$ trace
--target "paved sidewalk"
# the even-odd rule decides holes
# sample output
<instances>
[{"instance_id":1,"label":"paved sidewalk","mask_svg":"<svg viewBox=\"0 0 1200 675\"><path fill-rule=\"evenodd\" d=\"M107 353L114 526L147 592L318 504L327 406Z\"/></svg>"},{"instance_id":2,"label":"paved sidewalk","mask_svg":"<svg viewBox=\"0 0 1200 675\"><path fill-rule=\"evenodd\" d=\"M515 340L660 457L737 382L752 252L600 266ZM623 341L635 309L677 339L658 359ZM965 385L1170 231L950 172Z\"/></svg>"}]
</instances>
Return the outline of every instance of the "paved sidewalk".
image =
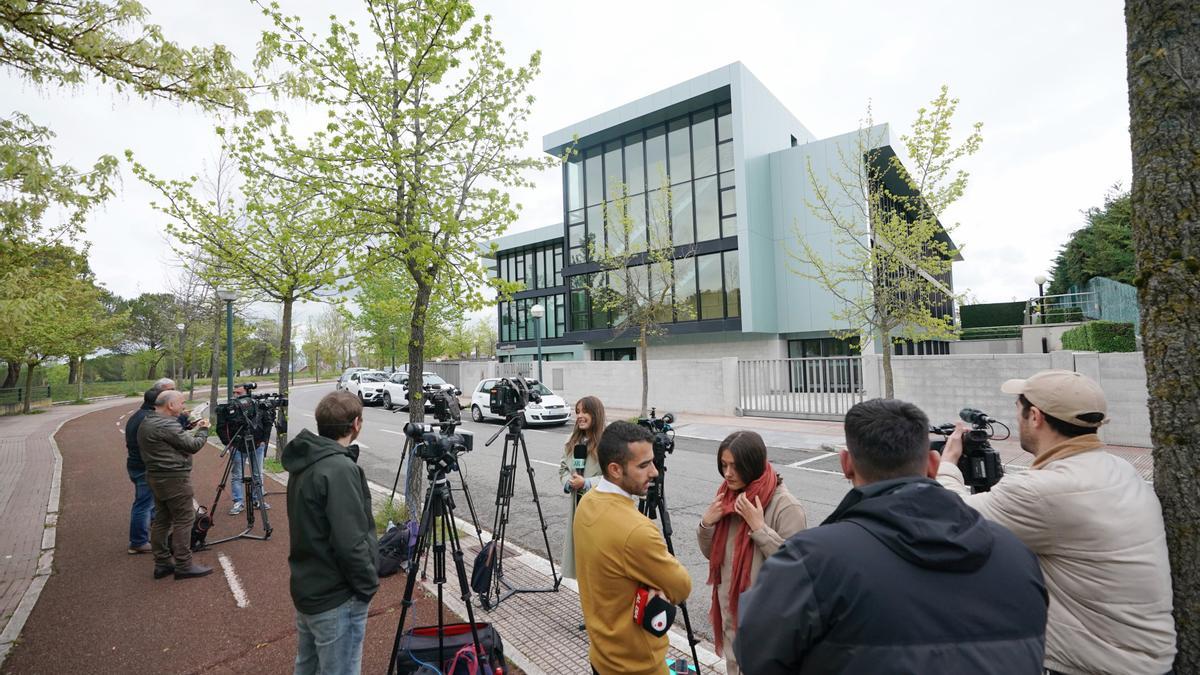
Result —
<instances>
[{"instance_id":1,"label":"paved sidewalk","mask_svg":"<svg viewBox=\"0 0 1200 675\"><path fill-rule=\"evenodd\" d=\"M134 399L116 399L86 405L54 407L41 414L0 417L0 515L0 597L0 665L4 661L30 614L51 572L56 541L61 465L61 456L52 436L68 420L97 410L126 404Z\"/></svg>"}]
</instances>

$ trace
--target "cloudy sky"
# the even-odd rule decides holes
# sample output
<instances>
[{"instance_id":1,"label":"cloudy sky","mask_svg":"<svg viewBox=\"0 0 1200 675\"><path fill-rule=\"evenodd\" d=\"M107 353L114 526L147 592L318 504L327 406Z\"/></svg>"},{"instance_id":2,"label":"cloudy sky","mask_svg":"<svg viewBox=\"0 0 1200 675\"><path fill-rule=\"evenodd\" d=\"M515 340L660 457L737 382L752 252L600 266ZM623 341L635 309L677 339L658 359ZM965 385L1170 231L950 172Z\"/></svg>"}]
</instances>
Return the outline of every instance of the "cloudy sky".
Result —
<instances>
[{"instance_id":1,"label":"cloudy sky","mask_svg":"<svg viewBox=\"0 0 1200 675\"><path fill-rule=\"evenodd\" d=\"M1117 1L908 2L720 1L707 0L576 2L529 0L479 0L477 10L494 16L495 31L515 62L540 48L544 67L531 92L538 99L530 126L530 153L539 153L542 135L733 61L742 61L818 138L854 130L870 101L876 122L891 122L897 135L909 127L917 110L946 83L960 100L959 129L983 122L982 150L963 165L972 175L966 195L943 220L961 224L953 238L964 247L965 262L956 265L956 286L977 301L1006 301L1035 293L1034 276L1047 270L1057 250L1083 222L1081 210L1101 203L1110 185L1131 181L1122 3ZM127 148L161 177L182 177L199 172L215 158L214 119L187 107L117 95L100 84L73 90L39 89L0 72L4 111L21 110L54 130L57 159L84 167L104 152L121 156ZM111 290L125 296L166 289L172 270L162 217L148 206L153 196L124 166L119 195L93 216L88 226L94 270ZM142 0L170 38L187 46L220 42L233 49L247 69L265 20L248 0ZM560 180L555 172L537 176L537 187L517 195L524 208L514 232L561 221ZM356 3L279 0L287 12L304 16L308 29L319 29L330 10L352 17Z\"/></svg>"}]
</instances>

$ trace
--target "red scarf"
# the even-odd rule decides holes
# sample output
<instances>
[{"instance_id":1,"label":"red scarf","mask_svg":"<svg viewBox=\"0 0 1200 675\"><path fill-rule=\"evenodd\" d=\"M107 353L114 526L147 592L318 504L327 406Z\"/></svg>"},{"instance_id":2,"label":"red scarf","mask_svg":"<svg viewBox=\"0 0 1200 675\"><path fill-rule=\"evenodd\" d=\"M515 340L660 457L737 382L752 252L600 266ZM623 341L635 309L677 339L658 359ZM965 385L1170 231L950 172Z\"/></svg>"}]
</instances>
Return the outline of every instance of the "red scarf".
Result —
<instances>
[{"instance_id":1,"label":"red scarf","mask_svg":"<svg viewBox=\"0 0 1200 675\"><path fill-rule=\"evenodd\" d=\"M735 512L734 505L739 494L744 494L753 505L756 496L763 506L764 514L781 479L769 464L760 477L752 482L739 493L728 489L728 484L723 482L719 488L717 495L722 501L722 517L715 526L710 554L708 584L712 585L712 600L710 610L710 618L714 633L714 640L718 656L723 654L723 620L719 595L722 568L726 551L726 541L732 526L737 523L742 524L736 533L731 570L732 577L728 598L728 605L732 615L737 616L739 595L749 587L754 545L750 538L748 528L744 520Z\"/></svg>"}]
</instances>

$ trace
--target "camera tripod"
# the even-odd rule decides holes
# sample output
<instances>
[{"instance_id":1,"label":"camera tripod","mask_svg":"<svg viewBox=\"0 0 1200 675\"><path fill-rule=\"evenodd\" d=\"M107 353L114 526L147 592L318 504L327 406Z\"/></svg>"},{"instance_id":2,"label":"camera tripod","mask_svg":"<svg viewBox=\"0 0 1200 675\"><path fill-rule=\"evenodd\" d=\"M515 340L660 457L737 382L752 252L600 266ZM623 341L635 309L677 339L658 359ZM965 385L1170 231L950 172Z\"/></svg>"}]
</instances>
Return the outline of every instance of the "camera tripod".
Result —
<instances>
[{"instance_id":1,"label":"camera tripod","mask_svg":"<svg viewBox=\"0 0 1200 675\"><path fill-rule=\"evenodd\" d=\"M661 451L656 447L654 463L659 474L651 484L646 497L639 502L639 511L648 518L652 520L660 518L662 526L662 530L668 551L671 555L675 556L672 538L673 529L665 497L665 452ZM695 636L691 624L688 610L685 601L681 601L678 605L681 611L691 652L692 659L698 674L699 670L699 662L696 646L699 641Z\"/></svg>"},{"instance_id":2,"label":"camera tripod","mask_svg":"<svg viewBox=\"0 0 1200 675\"><path fill-rule=\"evenodd\" d=\"M210 518L215 516L219 500L232 472L235 461L242 463L242 476L247 504L244 512L246 516L246 528L240 533L221 539L206 543L206 547L242 538L265 540L269 539L273 531L266 511L261 474L262 467L258 457L255 439L249 426L244 426L223 450L220 456L229 455L209 513ZM257 509L261 514L263 525L263 535L251 534L255 526L255 513ZM249 460L249 471L244 463Z\"/></svg>"},{"instance_id":3,"label":"camera tripod","mask_svg":"<svg viewBox=\"0 0 1200 675\"><path fill-rule=\"evenodd\" d=\"M486 609L494 608L506 599L517 593L534 593L557 592L562 580L556 571L547 533L547 527L541 507L531 464L523 432L525 422L523 412L516 412L504 424L484 445L489 447L503 431L505 436L496 497L496 510L491 540L496 542L496 565L491 589L486 593L480 594L481 605ZM506 545L506 531L514 489L519 451L523 456L534 503L537 508L538 517L554 582L550 588L520 588L512 586L504 579L504 553Z\"/></svg>"},{"instance_id":4,"label":"camera tripod","mask_svg":"<svg viewBox=\"0 0 1200 675\"><path fill-rule=\"evenodd\" d=\"M470 599L470 587L466 572L463 553L453 515L454 505L450 483L446 475L448 467L443 463L428 462L427 467L430 486L425 499L416 548L408 563L407 578L400 616L389 661L388 675L395 674L407 614L412 606L417 572L422 557L428 562L428 550L432 548L434 563L434 581L437 586L439 667L446 661L448 655L444 646L444 616L443 587L447 583L446 568L446 545L449 544L461 592L460 598L465 606L474 648L481 659L487 656L483 651ZM503 664L490 664L490 669Z\"/></svg>"}]
</instances>

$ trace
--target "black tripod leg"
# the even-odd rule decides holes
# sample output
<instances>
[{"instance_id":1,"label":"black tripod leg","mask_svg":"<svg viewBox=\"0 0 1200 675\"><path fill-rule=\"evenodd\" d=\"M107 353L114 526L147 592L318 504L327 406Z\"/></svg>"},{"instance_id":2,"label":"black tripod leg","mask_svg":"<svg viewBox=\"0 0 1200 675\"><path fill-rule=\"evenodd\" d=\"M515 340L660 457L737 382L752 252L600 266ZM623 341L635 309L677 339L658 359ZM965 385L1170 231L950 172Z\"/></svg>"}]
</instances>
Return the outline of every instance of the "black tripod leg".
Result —
<instances>
[{"instance_id":1,"label":"black tripod leg","mask_svg":"<svg viewBox=\"0 0 1200 675\"><path fill-rule=\"evenodd\" d=\"M251 476L251 489L257 491L257 500L253 499L255 492L251 491L251 508L246 510L249 512L253 510L255 501L257 501L259 511L263 521L264 531L264 538L269 538L273 530L269 522L268 514L266 509L265 494L262 478L262 463L259 458L257 445L250 454Z\"/></svg>"},{"instance_id":2,"label":"black tripod leg","mask_svg":"<svg viewBox=\"0 0 1200 675\"><path fill-rule=\"evenodd\" d=\"M664 537L669 553L673 556L675 555L671 535L673 531L665 500L665 479L661 485L661 489L658 495L658 500L657 508L662 520ZM682 614L693 661L699 674L699 663L696 645L698 641L695 637L691 624L686 600L679 603Z\"/></svg>"},{"instance_id":3,"label":"black tripod leg","mask_svg":"<svg viewBox=\"0 0 1200 675\"><path fill-rule=\"evenodd\" d=\"M396 475L388 504L394 506L394 499L398 488L398 484L406 457L413 443L412 439L406 435L400 460L397 469ZM410 519L412 514L408 514Z\"/></svg>"},{"instance_id":4,"label":"black tripod leg","mask_svg":"<svg viewBox=\"0 0 1200 675\"><path fill-rule=\"evenodd\" d=\"M460 469L459 473L461 488L466 500L474 529L475 529L477 539L482 546L482 534L477 513L473 505L473 500L467 483Z\"/></svg>"},{"instance_id":5,"label":"black tripod leg","mask_svg":"<svg viewBox=\"0 0 1200 675\"><path fill-rule=\"evenodd\" d=\"M413 597L418 570L420 566L420 559L427 553L426 548L430 534L430 527L432 520L432 501L435 497L435 492L431 490L426 497L426 501L422 513L422 519L414 552L409 561L406 583L398 625L389 662L388 675L394 675L404 625L409 610L413 603Z\"/></svg>"},{"instance_id":6,"label":"black tripod leg","mask_svg":"<svg viewBox=\"0 0 1200 675\"><path fill-rule=\"evenodd\" d=\"M554 587L557 591L562 579L557 574L553 557L548 539L547 526L541 506L535 480L535 472L531 465L526 443L523 436L518 436L527 471L533 499L536 506L547 554L547 558L550 562Z\"/></svg>"}]
</instances>

